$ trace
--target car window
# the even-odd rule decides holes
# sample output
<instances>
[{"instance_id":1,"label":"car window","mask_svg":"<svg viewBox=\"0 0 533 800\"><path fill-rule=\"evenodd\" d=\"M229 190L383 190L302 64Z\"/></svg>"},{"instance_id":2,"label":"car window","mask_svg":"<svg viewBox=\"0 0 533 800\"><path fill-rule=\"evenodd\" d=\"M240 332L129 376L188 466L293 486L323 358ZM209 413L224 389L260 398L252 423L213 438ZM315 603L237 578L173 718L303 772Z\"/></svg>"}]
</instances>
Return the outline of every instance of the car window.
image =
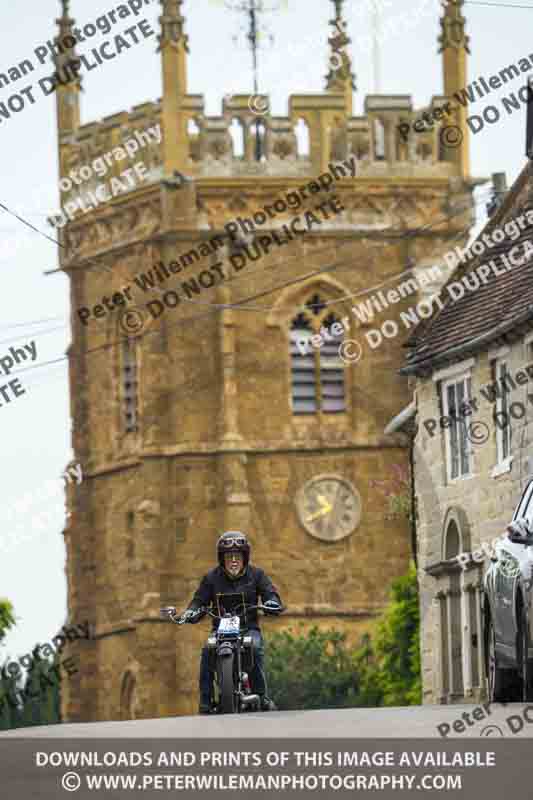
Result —
<instances>
[{"instance_id":1,"label":"car window","mask_svg":"<svg viewBox=\"0 0 533 800\"><path fill-rule=\"evenodd\" d=\"M513 517L513 521L517 519L526 515L526 513L530 514L533 513L533 503L530 503L531 496L533 491L533 481L531 481L526 488L524 492Z\"/></svg>"}]
</instances>

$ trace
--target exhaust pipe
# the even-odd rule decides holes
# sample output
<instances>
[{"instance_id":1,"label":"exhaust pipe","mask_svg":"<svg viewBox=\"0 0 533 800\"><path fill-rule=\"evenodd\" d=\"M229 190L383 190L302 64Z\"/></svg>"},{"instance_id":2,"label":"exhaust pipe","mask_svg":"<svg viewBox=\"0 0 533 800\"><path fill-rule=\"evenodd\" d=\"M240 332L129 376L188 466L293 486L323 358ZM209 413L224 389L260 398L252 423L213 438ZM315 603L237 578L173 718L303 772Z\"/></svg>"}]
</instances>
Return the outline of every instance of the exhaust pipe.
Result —
<instances>
[{"instance_id":1,"label":"exhaust pipe","mask_svg":"<svg viewBox=\"0 0 533 800\"><path fill-rule=\"evenodd\" d=\"M259 700L259 695L257 694L251 694L247 695L241 695L241 702L245 705L249 704L253 702L258 702Z\"/></svg>"}]
</instances>

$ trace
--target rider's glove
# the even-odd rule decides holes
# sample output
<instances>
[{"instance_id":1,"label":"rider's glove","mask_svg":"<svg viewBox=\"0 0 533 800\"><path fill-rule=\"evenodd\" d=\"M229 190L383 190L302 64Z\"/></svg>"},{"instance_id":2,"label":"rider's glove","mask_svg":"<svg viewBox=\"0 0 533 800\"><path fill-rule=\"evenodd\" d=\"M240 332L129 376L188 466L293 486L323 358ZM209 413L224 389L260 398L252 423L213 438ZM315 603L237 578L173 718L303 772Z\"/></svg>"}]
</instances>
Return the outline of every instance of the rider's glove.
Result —
<instances>
[{"instance_id":1,"label":"rider's glove","mask_svg":"<svg viewBox=\"0 0 533 800\"><path fill-rule=\"evenodd\" d=\"M280 612L281 608L280 604L276 601L271 599L267 601L263 604L265 608L270 610L274 613Z\"/></svg>"},{"instance_id":2,"label":"rider's glove","mask_svg":"<svg viewBox=\"0 0 533 800\"><path fill-rule=\"evenodd\" d=\"M196 622L202 613L200 609L187 609L182 616L182 620L187 623L192 623Z\"/></svg>"}]
</instances>

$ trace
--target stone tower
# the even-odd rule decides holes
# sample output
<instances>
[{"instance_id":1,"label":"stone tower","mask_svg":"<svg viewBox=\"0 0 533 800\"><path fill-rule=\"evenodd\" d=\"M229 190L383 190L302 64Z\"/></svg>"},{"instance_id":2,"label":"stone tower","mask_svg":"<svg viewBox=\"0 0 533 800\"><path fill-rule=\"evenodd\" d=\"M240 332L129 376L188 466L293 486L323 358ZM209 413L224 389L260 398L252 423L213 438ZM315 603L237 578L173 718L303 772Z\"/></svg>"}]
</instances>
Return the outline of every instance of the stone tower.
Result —
<instances>
[{"instance_id":1,"label":"stone tower","mask_svg":"<svg viewBox=\"0 0 533 800\"><path fill-rule=\"evenodd\" d=\"M143 144L133 158L145 165L144 180L67 222L62 231L61 267L71 280L72 344L69 350L73 449L85 476L80 488L69 486L66 540L69 620L91 622L94 637L70 646L80 657L79 673L63 685L63 714L66 721L102 720L192 713L195 709L199 649L206 635L206 624L178 629L159 620L159 605L185 606L202 575L213 565L216 537L226 529L244 529L252 541L252 560L270 573L289 609L284 617L265 626L336 626L356 642L383 609L391 580L406 571L411 551L407 520L388 518L388 499L372 487L372 479L387 481L408 459L402 434L384 435L385 426L409 401L408 386L398 374L406 330L371 351L364 334L419 302L417 293L366 320L354 310L371 287L380 286L411 266L415 276L437 262L450 243L464 243L471 220L472 181L467 174L468 131L463 118L456 120L464 139L456 149L443 146L439 126L402 136L398 126L419 119L409 96L367 96L362 115L352 116L353 78L342 0L336 0L329 38L330 69L324 92L291 95L286 118L267 113L268 97L225 96L221 116L206 117L203 96L190 94L187 79L188 40L182 0L161 0L159 47L163 78L163 99L80 125L80 80L73 75L56 89L61 178L134 139ZM451 92L464 77L463 54L455 39L459 3L449 3L444 19L445 86ZM92 190L122 173L125 165L110 158L110 173L83 184ZM363 352L356 362L342 361L337 349L344 335L349 354ZM63 0L60 35L73 29L67 2ZM331 338L315 348L306 342L324 326ZM143 133L160 125L161 144ZM430 108L441 106L446 97L434 96ZM79 189L61 195L63 207ZM75 47L60 58L76 59Z\"/></svg>"}]
</instances>

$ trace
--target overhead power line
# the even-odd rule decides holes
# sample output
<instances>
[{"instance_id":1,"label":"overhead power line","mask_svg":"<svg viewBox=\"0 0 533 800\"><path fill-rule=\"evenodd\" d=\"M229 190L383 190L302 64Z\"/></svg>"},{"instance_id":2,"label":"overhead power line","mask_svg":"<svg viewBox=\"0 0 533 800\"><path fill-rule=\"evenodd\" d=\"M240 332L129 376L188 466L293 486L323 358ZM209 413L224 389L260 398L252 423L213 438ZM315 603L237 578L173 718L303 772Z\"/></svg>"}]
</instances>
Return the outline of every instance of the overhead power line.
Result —
<instances>
[{"instance_id":1,"label":"overhead power line","mask_svg":"<svg viewBox=\"0 0 533 800\"><path fill-rule=\"evenodd\" d=\"M434 221L405 232L398 237L399 240L418 235L422 231L429 229L442 222L464 213L465 209L462 208L450 214L446 214ZM248 270L246 274L232 276L226 279L224 283L226 285L241 279L245 279L255 274L275 268L275 264ZM218 304L210 302L193 300L189 298L182 298L184 302L194 305L211 307L215 311L226 308L231 308L233 304ZM45 322L66 319L64 316L45 320L28 321L17 325L6 326L7 329L20 326L24 327ZM328 305L375 291L375 287L355 294L351 294L333 301L328 301ZM485 202L484 196L492 189L484 189L473 203L475 207ZM271 308L241 307L240 303L235 307L239 310L269 311ZM168 287L153 286L152 291L156 294L162 295L167 291ZM314 251L314 256L331 249L331 244ZM458 231L451 241L455 240L465 233L468 229ZM405 273L401 272L388 278L383 285L389 281L399 277ZM299 254L286 257L284 264L299 257ZM390 228L379 232L392 234L395 230Z\"/></svg>"},{"instance_id":2,"label":"overhead power line","mask_svg":"<svg viewBox=\"0 0 533 800\"><path fill-rule=\"evenodd\" d=\"M352 260L339 262L317 270L304 276L287 281L250 297L246 297L233 304L218 304L208 303L210 309L178 321L167 326L167 330L179 326L188 325L192 322L211 316L225 308L229 308L242 311L263 312L272 310L273 306L248 308L244 304L321 274L327 273L353 264ZM79 359L98 351L108 349L129 338L125 336L111 342L107 342L94 348L90 348L79 354L71 354L71 357ZM67 355L63 357L24 368L12 374L20 374L28 372L68 360ZM422 227L422 229L439 224L445 219L464 213L464 209L453 214L448 214ZM369 293L375 289L371 288L354 295L350 295L336 299L331 305L337 304L353 297ZM402 271L396 274L389 276L388 281L392 281L405 273L405 269L412 272L413 266L406 263ZM154 330L144 332L135 338L141 339L159 332L159 327ZM246 275L236 275L224 282L226 283L239 279L244 279ZM412 230L402 236L398 237L398 241L414 234ZM476 204L484 202L484 198L476 200ZM297 254L291 258L298 258L301 254ZM299 308L299 306L294 308L295 314ZM199 302L190 300L190 304ZM325 250L330 249L330 244Z\"/></svg>"},{"instance_id":3,"label":"overhead power line","mask_svg":"<svg viewBox=\"0 0 533 800\"><path fill-rule=\"evenodd\" d=\"M522 5L502 3L486 2L479 0L465 0L465 4L473 5L486 6L498 7L503 8L515 8L529 10L533 10L533 5Z\"/></svg>"}]
</instances>

